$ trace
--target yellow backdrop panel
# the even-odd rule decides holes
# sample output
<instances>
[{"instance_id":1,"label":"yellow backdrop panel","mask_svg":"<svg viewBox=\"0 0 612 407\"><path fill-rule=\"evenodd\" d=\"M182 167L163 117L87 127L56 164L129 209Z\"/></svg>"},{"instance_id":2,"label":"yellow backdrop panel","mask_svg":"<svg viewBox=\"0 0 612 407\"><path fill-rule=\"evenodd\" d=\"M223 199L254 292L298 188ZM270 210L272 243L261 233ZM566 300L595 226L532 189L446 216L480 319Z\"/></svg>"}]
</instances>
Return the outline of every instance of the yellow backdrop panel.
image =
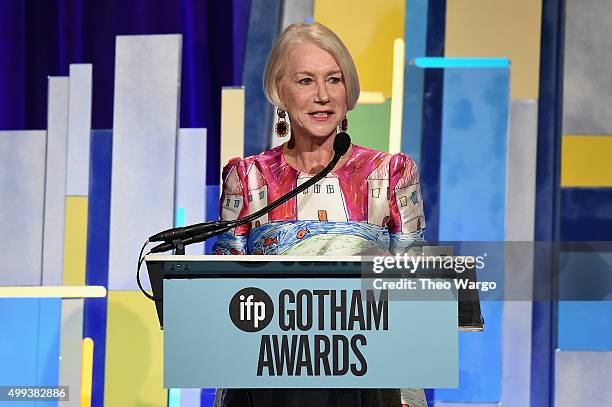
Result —
<instances>
[{"instance_id":1,"label":"yellow backdrop panel","mask_svg":"<svg viewBox=\"0 0 612 407\"><path fill-rule=\"evenodd\" d=\"M167 403L167 392L163 387L163 349L162 332L159 327L154 304L143 296L140 292L132 291L109 291L108 296L108 311L105 376L104 405L108 407L123 406L130 406L165 407Z\"/></svg>"},{"instance_id":2,"label":"yellow backdrop panel","mask_svg":"<svg viewBox=\"0 0 612 407\"><path fill-rule=\"evenodd\" d=\"M511 99L538 99L541 18L542 0L447 0L445 51L447 57L508 57L511 61Z\"/></svg>"},{"instance_id":3,"label":"yellow backdrop panel","mask_svg":"<svg viewBox=\"0 0 612 407\"><path fill-rule=\"evenodd\" d=\"M348 48L355 62L359 75L362 90L383 92L386 97L391 97L392 67L393 57L393 43L395 39L404 37L405 0L387 0L383 1L361 0L314 0L314 20L327 26L339 36Z\"/></svg>"},{"instance_id":4,"label":"yellow backdrop panel","mask_svg":"<svg viewBox=\"0 0 612 407\"><path fill-rule=\"evenodd\" d=\"M86 250L87 238L88 202L88 197L84 196L66 196L65 217L64 248L64 258L63 281L63 285L77 285L81 286L85 285Z\"/></svg>"},{"instance_id":5,"label":"yellow backdrop panel","mask_svg":"<svg viewBox=\"0 0 612 407\"><path fill-rule=\"evenodd\" d=\"M609 160L612 155L612 136L580 135L565 135L562 139L561 184L562 187L612 187L612 165Z\"/></svg>"}]
</instances>

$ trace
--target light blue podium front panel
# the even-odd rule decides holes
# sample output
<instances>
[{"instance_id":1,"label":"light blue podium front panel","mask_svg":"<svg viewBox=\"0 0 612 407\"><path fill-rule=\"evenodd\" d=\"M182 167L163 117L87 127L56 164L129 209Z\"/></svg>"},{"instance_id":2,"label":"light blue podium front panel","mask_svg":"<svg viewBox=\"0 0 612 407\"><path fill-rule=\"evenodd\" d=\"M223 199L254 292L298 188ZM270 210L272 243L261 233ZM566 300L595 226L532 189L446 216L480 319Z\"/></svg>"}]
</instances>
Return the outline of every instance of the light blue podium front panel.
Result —
<instances>
[{"instance_id":1,"label":"light blue podium front panel","mask_svg":"<svg viewBox=\"0 0 612 407\"><path fill-rule=\"evenodd\" d=\"M388 330L358 330L358 323L353 330L331 330L329 323L329 297L325 300L323 329L318 329L319 308L317 298L313 299L314 326L306 331L294 330L282 331L279 326L279 294L284 288L296 292L302 289L315 290L348 290L347 311L350 307L350 292L361 289L361 281L357 278L293 279L267 278L263 279L245 278L210 278L206 279L176 279L164 281L164 386L180 388L215 387L246 388L380 388L421 387L449 388L458 386L458 322L457 304L452 292L438 293L438 299L429 301L392 300L388 301ZM363 334L367 342L358 347L367 365L366 373L357 377L349 371L343 375L325 375L322 362L320 374L315 375L314 362L312 375L307 375L307 368L300 369L301 375L288 376L286 368L281 375L269 376L267 367L263 369L262 376L257 374L263 335L278 335L278 343L282 341L282 335L287 335L290 344L293 335L307 335L313 353L314 335L324 335L331 339L333 335L344 335L350 340L356 334ZM235 326L229 315L229 306L232 296L245 287L256 287L266 292L273 301L274 313L270 324L258 332L244 332ZM353 349L349 347L348 363L361 365ZM295 305L290 305L287 309L295 309ZM422 298L423 292L415 291Z\"/></svg>"}]
</instances>

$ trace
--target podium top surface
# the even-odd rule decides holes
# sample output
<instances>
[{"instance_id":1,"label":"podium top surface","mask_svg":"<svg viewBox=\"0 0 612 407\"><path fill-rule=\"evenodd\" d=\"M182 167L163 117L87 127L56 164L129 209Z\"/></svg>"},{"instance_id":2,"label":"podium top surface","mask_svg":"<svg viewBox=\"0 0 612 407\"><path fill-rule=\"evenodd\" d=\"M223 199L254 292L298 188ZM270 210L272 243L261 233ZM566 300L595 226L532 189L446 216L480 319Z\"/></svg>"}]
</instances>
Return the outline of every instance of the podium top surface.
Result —
<instances>
[{"instance_id":1,"label":"podium top surface","mask_svg":"<svg viewBox=\"0 0 612 407\"><path fill-rule=\"evenodd\" d=\"M211 261L228 261L233 262L240 261L293 262L359 262L374 256L289 256L267 255L237 255L233 256L211 255L161 255L154 254L145 256L145 261L175 262L177 261L188 262Z\"/></svg>"}]
</instances>

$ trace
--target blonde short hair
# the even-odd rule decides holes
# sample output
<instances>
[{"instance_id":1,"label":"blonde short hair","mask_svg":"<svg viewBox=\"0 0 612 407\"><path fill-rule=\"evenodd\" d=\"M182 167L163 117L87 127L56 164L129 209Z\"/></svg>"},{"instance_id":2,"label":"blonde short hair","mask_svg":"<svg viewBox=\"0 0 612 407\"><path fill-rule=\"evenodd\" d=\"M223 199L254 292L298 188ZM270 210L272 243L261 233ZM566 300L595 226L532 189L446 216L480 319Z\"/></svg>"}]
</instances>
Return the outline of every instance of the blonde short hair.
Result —
<instances>
[{"instance_id":1,"label":"blonde short hair","mask_svg":"<svg viewBox=\"0 0 612 407\"><path fill-rule=\"evenodd\" d=\"M293 46L308 41L312 42L332 55L336 60L341 69L346 90L348 110L352 110L357 102L360 93L359 78L352 58L347 48L335 33L322 24L315 22L311 23L296 23L288 26L275 40L265 68L264 77L264 92L267 98L273 105L278 106L286 110L282 102L279 91L280 80L285 72L287 62Z\"/></svg>"}]
</instances>

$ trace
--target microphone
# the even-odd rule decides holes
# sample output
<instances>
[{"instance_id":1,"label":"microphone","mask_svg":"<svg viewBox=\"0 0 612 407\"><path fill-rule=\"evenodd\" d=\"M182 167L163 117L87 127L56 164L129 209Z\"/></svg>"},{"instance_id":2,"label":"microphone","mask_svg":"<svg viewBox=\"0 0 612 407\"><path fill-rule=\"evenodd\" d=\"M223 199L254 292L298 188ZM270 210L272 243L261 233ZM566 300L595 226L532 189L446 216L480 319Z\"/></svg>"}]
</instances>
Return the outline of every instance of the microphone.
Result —
<instances>
[{"instance_id":1,"label":"microphone","mask_svg":"<svg viewBox=\"0 0 612 407\"><path fill-rule=\"evenodd\" d=\"M180 239L183 246L204 241L214 236L254 220L271 211L310 187L322 179L333 169L340 159L349 149L351 142L350 136L344 132L340 132L335 137L333 146L334 152L334 156L330 162L323 170L301 185L258 211L239 219L231 221L223 221L221 220L196 224L184 227L169 229L149 237L149 241L159 241L164 240L167 242L154 247L150 253L164 252L175 248L174 241Z\"/></svg>"}]
</instances>

